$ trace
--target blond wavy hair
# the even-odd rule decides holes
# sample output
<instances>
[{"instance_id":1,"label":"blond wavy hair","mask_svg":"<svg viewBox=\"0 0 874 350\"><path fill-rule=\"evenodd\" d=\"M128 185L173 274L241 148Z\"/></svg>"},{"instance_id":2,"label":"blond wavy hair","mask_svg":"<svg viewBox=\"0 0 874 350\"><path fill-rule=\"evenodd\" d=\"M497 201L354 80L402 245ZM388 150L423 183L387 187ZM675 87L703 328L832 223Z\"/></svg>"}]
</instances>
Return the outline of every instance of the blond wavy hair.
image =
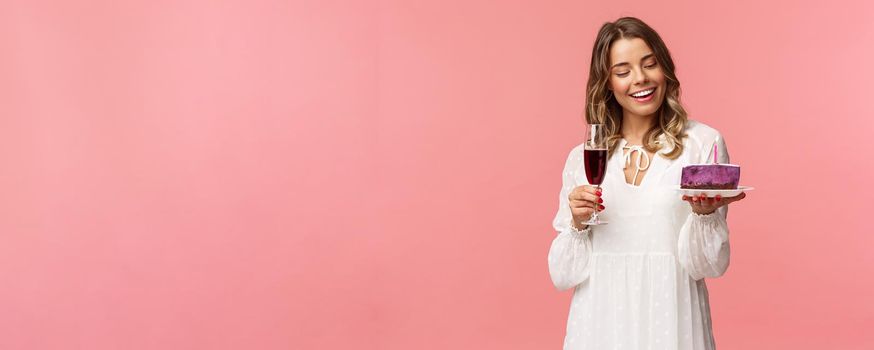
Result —
<instances>
[{"instance_id":1,"label":"blond wavy hair","mask_svg":"<svg viewBox=\"0 0 874 350\"><path fill-rule=\"evenodd\" d=\"M623 17L613 22L607 22L600 29L592 53L590 72L587 85L585 117L588 124L604 124L608 136L607 144L610 155L616 149L622 137L620 131L623 115L623 109L608 88L610 73L610 49L613 43L620 39L640 38L651 48L666 78L666 87L665 98L657 113L658 120L651 129L646 132L643 138L643 147L650 152L656 152L664 147L672 151L663 154L666 158L675 159L683 152L683 140L686 136L684 131L688 120L687 113L679 101L680 84L675 74L675 66L668 49L658 34L644 22L634 17ZM662 145L656 142L661 135L665 136L666 144Z\"/></svg>"}]
</instances>

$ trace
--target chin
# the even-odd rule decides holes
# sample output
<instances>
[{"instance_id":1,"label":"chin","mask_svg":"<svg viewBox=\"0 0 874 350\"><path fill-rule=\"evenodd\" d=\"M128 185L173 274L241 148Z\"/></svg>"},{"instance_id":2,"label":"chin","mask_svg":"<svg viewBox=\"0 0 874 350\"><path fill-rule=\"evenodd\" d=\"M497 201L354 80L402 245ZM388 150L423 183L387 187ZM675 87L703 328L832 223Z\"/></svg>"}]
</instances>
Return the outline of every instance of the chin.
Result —
<instances>
[{"instance_id":1,"label":"chin","mask_svg":"<svg viewBox=\"0 0 874 350\"><path fill-rule=\"evenodd\" d=\"M644 107L637 111L639 115L651 115L657 113L662 105L664 104L664 100L662 100L655 103L651 105Z\"/></svg>"},{"instance_id":2,"label":"chin","mask_svg":"<svg viewBox=\"0 0 874 350\"><path fill-rule=\"evenodd\" d=\"M646 108L642 109L632 110L636 115L644 116L648 116L653 115L657 112L658 112L658 108Z\"/></svg>"}]
</instances>

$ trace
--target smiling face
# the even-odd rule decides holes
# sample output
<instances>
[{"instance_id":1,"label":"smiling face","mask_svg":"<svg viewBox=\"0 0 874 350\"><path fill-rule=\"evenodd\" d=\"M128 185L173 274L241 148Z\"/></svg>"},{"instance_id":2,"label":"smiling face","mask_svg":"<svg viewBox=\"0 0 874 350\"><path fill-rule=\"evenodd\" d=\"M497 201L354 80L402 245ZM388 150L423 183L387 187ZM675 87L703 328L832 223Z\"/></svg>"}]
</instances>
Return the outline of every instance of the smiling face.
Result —
<instances>
[{"instance_id":1,"label":"smiling face","mask_svg":"<svg viewBox=\"0 0 874 350\"><path fill-rule=\"evenodd\" d=\"M654 116L663 102L665 97L666 80L663 71L652 50L642 38L620 38L613 43L610 48L609 79L608 86L617 102L623 107L623 115Z\"/></svg>"}]
</instances>

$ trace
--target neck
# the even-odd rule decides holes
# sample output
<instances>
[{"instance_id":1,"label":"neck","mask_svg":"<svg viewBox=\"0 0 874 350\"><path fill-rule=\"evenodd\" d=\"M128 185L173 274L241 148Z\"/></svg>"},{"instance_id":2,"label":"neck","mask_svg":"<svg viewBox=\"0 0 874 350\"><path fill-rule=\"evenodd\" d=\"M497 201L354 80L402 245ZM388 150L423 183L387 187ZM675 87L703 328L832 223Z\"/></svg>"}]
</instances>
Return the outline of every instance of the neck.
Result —
<instances>
[{"instance_id":1,"label":"neck","mask_svg":"<svg viewBox=\"0 0 874 350\"><path fill-rule=\"evenodd\" d=\"M634 145L638 145L642 144L643 138L647 131L649 131L655 124L656 119L654 114L652 115L642 116L627 112L623 114L622 124L620 130L621 135L625 138L628 143Z\"/></svg>"}]
</instances>

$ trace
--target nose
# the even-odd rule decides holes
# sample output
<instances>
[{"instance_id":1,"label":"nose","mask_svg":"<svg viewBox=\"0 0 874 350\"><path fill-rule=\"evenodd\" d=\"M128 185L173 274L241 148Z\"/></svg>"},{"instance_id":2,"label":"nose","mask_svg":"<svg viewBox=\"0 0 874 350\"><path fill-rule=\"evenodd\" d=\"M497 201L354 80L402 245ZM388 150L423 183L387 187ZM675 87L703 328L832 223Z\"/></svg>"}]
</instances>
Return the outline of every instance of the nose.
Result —
<instances>
[{"instance_id":1,"label":"nose","mask_svg":"<svg viewBox=\"0 0 874 350\"><path fill-rule=\"evenodd\" d=\"M642 85L648 82L648 78L642 68L639 67L634 70L634 76L633 83L636 85Z\"/></svg>"}]
</instances>

